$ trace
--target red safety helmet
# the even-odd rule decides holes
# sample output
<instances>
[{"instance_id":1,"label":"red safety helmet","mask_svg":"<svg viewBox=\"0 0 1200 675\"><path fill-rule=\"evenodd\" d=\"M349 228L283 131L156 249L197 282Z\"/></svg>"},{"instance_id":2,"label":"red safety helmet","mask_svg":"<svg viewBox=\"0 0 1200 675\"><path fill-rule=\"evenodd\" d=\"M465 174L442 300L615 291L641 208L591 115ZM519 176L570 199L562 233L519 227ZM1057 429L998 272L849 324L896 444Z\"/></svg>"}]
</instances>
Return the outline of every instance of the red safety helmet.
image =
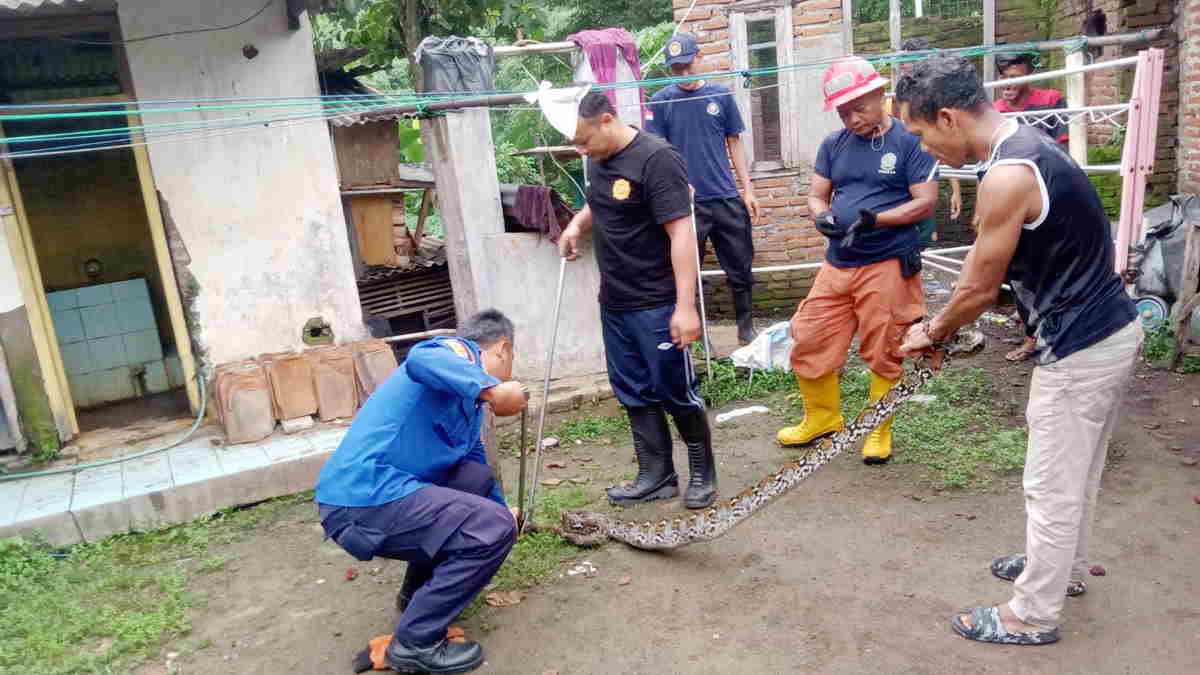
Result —
<instances>
[{"instance_id":1,"label":"red safety helmet","mask_svg":"<svg viewBox=\"0 0 1200 675\"><path fill-rule=\"evenodd\" d=\"M827 69L823 77L822 88L825 99L824 111L829 111L887 85L888 80L880 76L872 64L863 58L855 56L848 56L837 60Z\"/></svg>"}]
</instances>

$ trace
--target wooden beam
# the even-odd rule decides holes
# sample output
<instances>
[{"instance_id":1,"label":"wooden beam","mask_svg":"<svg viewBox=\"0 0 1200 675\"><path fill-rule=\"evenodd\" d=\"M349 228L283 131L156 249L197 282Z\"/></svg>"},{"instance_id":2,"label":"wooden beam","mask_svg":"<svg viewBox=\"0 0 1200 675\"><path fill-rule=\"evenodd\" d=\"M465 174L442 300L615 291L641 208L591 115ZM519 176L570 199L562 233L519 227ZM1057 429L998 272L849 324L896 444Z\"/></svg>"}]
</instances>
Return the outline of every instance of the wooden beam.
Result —
<instances>
[{"instance_id":1,"label":"wooden beam","mask_svg":"<svg viewBox=\"0 0 1200 675\"><path fill-rule=\"evenodd\" d=\"M749 67L749 59L746 14L737 12L729 15L729 28L732 63L734 71L746 71ZM742 135L747 154L748 166L753 169L756 160L755 151L751 95L743 78L738 77L730 85L734 92L734 97L743 118L746 122L746 129Z\"/></svg>"},{"instance_id":2,"label":"wooden beam","mask_svg":"<svg viewBox=\"0 0 1200 675\"><path fill-rule=\"evenodd\" d=\"M49 308L44 289L35 246L14 168L10 159L0 159L0 207L7 207L2 219L18 276L47 397L60 440L65 441L79 432L79 427ZM5 148L3 130L0 126L0 148Z\"/></svg>"},{"instance_id":3,"label":"wooden beam","mask_svg":"<svg viewBox=\"0 0 1200 675\"><path fill-rule=\"evenodd\" d=\"M414 247L419 248L423 237L426 222L433 197L433 189L426 188L423 192L417 224L413 236L412 234Z\"/></svg>"}]
</instances>

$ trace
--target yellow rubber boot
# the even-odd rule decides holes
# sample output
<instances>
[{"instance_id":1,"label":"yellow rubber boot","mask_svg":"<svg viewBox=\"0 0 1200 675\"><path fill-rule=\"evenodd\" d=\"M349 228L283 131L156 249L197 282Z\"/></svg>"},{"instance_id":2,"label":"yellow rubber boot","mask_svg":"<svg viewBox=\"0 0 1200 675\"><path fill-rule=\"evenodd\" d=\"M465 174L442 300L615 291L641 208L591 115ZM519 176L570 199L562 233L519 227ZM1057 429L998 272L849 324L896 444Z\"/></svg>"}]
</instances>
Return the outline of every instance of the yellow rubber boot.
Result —
<instances>
[{"instance_id":1,"label":"yellow rubber boot","mask_svg":"<svg viewBox=\"0 0 1200 675\"><path fill-rule=\"evenodd\" d=\"M838 372L834 372L819 378L811 379L796 377L797 384L803 399L805 408L805 416L801 424L782 428L777 434L777 442L784 446L798 446L808 444L820 438L844 429L844 420L840 411L840 393Z\"/></svg>"},{"instance_id":2,"label":"yellow rubber boot","mask_svg":"<svg viewBox=\"0 0 1200 675\"><path fill-rule=\"evenodd\" d=\"M870 433L863 447L862 453L864 464L884 464L890 460L892 445L892 436L891 429L894 418L890 417ZM872 372L870 380L869 400L872 404L878 401L894 387L899 380L887 379Z\"/></svg>"}]
</instances>

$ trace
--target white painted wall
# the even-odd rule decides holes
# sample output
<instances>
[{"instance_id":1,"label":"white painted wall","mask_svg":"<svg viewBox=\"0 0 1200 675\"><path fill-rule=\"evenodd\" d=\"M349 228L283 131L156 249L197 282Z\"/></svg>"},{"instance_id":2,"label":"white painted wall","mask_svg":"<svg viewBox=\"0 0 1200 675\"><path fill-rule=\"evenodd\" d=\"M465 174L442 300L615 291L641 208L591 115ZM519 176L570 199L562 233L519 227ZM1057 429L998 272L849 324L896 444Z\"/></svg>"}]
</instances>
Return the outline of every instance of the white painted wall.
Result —
<instances>
[{"instance_id":1,"label":"white painted wall","mask_svg":"<svg viewBox=\"0 0 1200 675\"><path fill-rule=\"evenodd\" d=\"M533 233L503 233L483 236L484 261L493 284L492 299L494 306L504 312L513 320L516 338L515 377L526 382L540 384L545 372L547 356L552 337L560 259L556 247L545 238ZM598 299L600 277L590 238L585 237L580 246L581 258L567 263L553 372L554 379L606 372Z\"/></svg>"},{"instance_id":2,"label":"white painted wall","mask_svg":"<svg viewBox=\"0 0 1200 675\"><path fill-rule=\"evenodd\" d=\"M7 313L24 305L15 263L7 236L6 228L0 225L0 314Z\"/></svg>"},{"instance_id":3,"label":"white painted wall","mask_svg":"<svg viewBox=\"0 0 1200 675\"><path fill-rule=\"evenodd\" d=\"M149 152L154 178L192 259L190 269L201 286L197 307L202 331L196 338L207 347L212 363L220 363L268 352L302 347L301 328L306 320L317 315L329 321L339 342L357 339L365 335L339 194L332 144L324 121L306 122L181 141L151 134ZM275 2L261 15L239 28L161 38L128 44L127 53L137 98L142 101L208 98L314 96L320 94L307 16L300 30L288 31L284 2ZM121 0L118 11L125 40L165 32L234 24L262 5L238 0ZM146 116L146 124L224 118L263 120L302 113L313 108L264 107L250 110L165 113ZM256 57L248 60L242 52L247 43L259 50Z\"/></svg>"}]
</instances>

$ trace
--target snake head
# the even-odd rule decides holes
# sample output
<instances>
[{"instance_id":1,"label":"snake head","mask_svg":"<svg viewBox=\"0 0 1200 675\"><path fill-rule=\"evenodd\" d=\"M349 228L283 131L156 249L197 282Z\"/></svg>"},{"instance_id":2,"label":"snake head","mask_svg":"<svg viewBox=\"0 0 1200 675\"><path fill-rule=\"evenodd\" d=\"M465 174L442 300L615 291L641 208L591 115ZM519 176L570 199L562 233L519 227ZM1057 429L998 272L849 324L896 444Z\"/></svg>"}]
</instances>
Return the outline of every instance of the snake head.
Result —
<instances>
[{"instance_id":1,"label":"snake head","mask_svg":"<svg viewBox=\"0 0 1200 675\"><path fill-rule=\"evenodd\" d=\"M607 540L607 529L610 522L608 518L602 514L590 511L570 511L562 513L560 533L566 540L574 545L582 547L595 547Z\"/></svg>"}]
</instances>

